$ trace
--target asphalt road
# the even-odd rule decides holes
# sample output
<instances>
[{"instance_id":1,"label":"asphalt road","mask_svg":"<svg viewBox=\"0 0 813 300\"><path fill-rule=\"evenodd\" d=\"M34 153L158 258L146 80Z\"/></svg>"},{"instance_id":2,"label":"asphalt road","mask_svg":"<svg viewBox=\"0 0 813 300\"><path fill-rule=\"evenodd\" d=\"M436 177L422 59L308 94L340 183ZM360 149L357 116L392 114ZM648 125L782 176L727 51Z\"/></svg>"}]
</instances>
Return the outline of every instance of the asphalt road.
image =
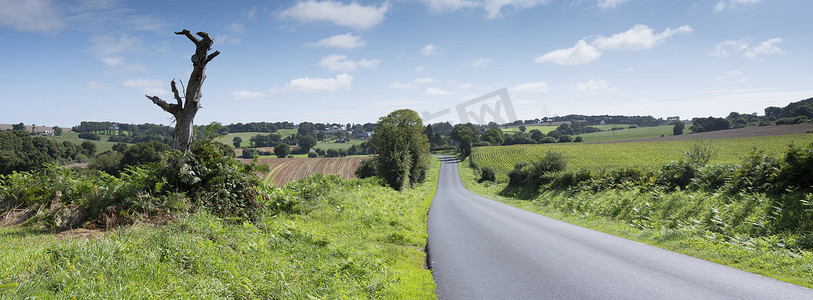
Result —
<instances>
[{"instance_id":1,"label":"asphalt road","mask_svg":"<svg viewBox=\"0 0 813 300\"><path fill-rule=\"evenodd\" d=\"M443 156L437 192L430 209L428 223L430 265L437 285L437 294L440 299L813 299L813 290L606 234L576 226L496 202L469 192L463 186L459 178L456 159Z\"/></svg>"}]
</instances>

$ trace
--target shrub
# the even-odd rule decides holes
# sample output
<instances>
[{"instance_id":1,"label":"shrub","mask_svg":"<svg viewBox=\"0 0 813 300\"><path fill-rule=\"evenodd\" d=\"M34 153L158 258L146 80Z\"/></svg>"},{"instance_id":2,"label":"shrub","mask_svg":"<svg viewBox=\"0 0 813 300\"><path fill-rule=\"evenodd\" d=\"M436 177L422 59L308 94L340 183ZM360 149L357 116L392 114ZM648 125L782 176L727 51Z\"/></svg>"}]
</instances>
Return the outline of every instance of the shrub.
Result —
<instances>
[{"instance_id":1,"label":"shrub","mask_svg":"<svg viewBox=\"0 0 813 300\"><path fill-rule=\"evenodd\" d=\"M253 148L243 148L241 157L244 158L250 159L254 158L255 155L259 155L259 151Z\"/></svg>"},{"instance_id":2,"label":"shrub","mask_svg":"<svg viewBox=\"0 0 813 300\"><path fill-rule=\"evenodd\" d=\"M318 156L319 155L315 152L309 152L308 155L309 158L317 158Z\"/></svg>"},{"instance_id":3,"label":"shrub","mask_svg":"<svg viewBox=\"0 0 813 300\"><path fill-rule=\"evenodd\" d=\"M583 138L581 136L577 136L573 141L573 142L580 143L578 142L583 142Z\"/></svg>"},{"instance_id":4,"label":"shrub","mask_svg":"<svg viewBox=\"0 0 813 300\"><path fill-rule=\"evenodd\" d=\"M671 162L661 168L660 173L655 183L670 190L680 189L684 189L691 183L693 178L695 178L697 171L697 165L689 161L682 160L677 162Z\"/></svg>"},{"instance_id":5,"label":"shrub","mask_svg":"<svg viewBox=\"0 0 813 300\"><path fill-rule=\"evenodd\" d=\"M509 186L518 187L524 186L533 187L537 187L550 182L553 178L551 174L566 170L567 162L563 154L559 152L549 151L544 157L532 163L522 162L518 162L513 170L509 171Z\"/></svg>"},{"instance_id":6,"label":"shrub","mask_svg":"<svg viewBox=\"0 0 813 300\"><path fill-rule=\"evenodd\" d=\"M365 159L361 161L355 172L356 177L364 179L365 178L372 177L377 175L377 158L373 157L371 158Z\"/></svg>"},{"instance_id":7,"label":"shrub","mask_svg":"<svg viewBox=\"0 0 813 300\"><path fill-rule=\"evenodd\" d=\"M728 164L712 164L697 168L695 175L688 187L689 189L700 190L708 192L712 192L717 190L724 186L732 177L736 168L734 165Z\"/></svg>"},{"instance_id":8,"label":"shrub","mask_svg":"<svg viewBox=\"0 0 813 300\"><path fill-rule=\"evenodd\" d=\"M572 137L569 135L561 135L558 141L560 143L565 143L570 142L572 141Z\"/></svg>"},{"instance_id":9,"label":"shrub","mask_svg":"<svg viewBox=\"0 0 813 300\"><path fill-rule=\"evenodd\" d=\"M480 168L480 177L478 181L478 182L483 183L481 182L488 181L495 182L496 180L496 172L492 167L488 166L484 166Z\"/></svg>"},{"instance_id":10,"label":"shrub","mask_svg":"<svg viewBox=\"0 0 813 300\"><path fill-rule=\"evenodd\" d=\"M274 155L275 155L279 158L283 158L287 156L291 153L291 149L289 145L284 143L280 143L275 146L274 151Z\"/></svg>"},{"instance_id":11,"label":"shrub","mask_svg":"<svg viewBox=\"0 0 813 300\"><path fill-rule=\"evenodd\" d=\"M491 143L487 141L479 141L472 143L472 146L475 147L492 146L492 143Z\"/></svg>"},{"instance_id":12,"label":"shrub","mask_svg":"<svg viewBox=\"0 0 813 300\"><path fill-rule=\"evenodd\" d=\"M543 138L538 142L541 143L556 143L557 141L557 139L551 136L547 136Z\"/></svg>"}]
</instances>

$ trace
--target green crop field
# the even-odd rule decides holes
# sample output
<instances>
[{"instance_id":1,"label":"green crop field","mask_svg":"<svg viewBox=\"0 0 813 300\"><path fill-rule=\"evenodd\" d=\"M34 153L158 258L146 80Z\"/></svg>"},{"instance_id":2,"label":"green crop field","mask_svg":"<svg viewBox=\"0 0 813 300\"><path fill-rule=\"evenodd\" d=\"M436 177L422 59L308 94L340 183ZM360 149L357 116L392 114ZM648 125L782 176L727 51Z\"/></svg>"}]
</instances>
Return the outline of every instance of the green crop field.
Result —
<instances>
[{"instance_id":1,"label":"green crop field","mask_svg":"<svg viewBox=\"0 0 813 300\"><path fill-rule=\"evenodd\" d=\"M662 142L637 142L606 144L556 144L522 145L487 147L477 147L473 149L472 158L474 163L480 166L491 166L497 171L498 181L507 181L507 172L511 170L518 161L531 161L544 155L549 151L555 151L562 152L568 159L568 170L587 169L595 170L621 168L657 168L671 161L675 161L685 157L681 150L687 150L694 141L666 141ZM786 150L789 144L794 143L801 145L813 142L813 134L790 135L711 140L705 141L719 150L718 155L711 162L738 162L753 149L763 150L767 154L778 156Z\"/></svg>"}]
</instances>

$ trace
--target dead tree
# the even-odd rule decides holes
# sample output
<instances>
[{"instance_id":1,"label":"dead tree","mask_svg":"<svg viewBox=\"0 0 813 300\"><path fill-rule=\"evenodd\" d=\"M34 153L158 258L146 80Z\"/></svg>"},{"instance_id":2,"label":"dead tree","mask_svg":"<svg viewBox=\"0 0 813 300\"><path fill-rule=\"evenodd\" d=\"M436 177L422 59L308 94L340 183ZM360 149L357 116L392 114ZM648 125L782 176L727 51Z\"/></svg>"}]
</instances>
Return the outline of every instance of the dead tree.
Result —
<instances>
[{"instance_id":1,"label":"dead tree","mask_svg":"<svg viewBox=\"0 0 813 300\"><path fill-rule=\"evenodd\" d=\"M191 58L193 69L184 92L184 97L181 97L178 90L174 78L171 82L171 89L177 104L170 104L156 96L144 95L149 99L168 113L172 114L175 119L176 124L174 132L174 148L184 152L189 150L193 142L193 122L196 114L201 107L200 102L202 95L201 91L202 85L206 77L205 72L205 66L221 52L217 51L207 54L214 42L206 32L201 32L195 33L202 39L199 39L191 34L189 30L184 29L180 32L175 32L176 35L184 35L192 41L196 46L196 51Z\"/></svg>"}]
</instances>

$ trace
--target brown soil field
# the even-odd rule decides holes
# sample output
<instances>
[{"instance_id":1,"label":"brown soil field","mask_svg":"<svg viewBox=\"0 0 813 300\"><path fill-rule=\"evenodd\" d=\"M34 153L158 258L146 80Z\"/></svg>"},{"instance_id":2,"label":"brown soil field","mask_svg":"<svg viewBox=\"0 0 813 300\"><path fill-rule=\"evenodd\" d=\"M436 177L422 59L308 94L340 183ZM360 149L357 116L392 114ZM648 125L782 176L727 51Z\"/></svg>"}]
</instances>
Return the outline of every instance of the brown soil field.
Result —
<instances>
[{"instance_id":1,"label":"brown soil field","mask_svg":"<svg viewBox=\"0 0 813 300\"><path fill-rule=\"evenodd\" d=\"M710 140L714 139L737 138L765 136L787 135L794 134L803 134L809 131L813 130L813 123L806 124L784 125L770 126L748 127L736 129L723 130L707 132L685 134L681 135L640 139L624 140L600 142L594 144L622 143L629 142L667 141L682 141L699 139Z\"/></svg>"},{"instance_id":2,"label":"brown soil field","mask_svg":"<svg viewBox=\"0 0 813 300\"><path fill-rule=\"evenodd\" d=\"M263 164L267 164L270 168L270 172L266 177L265 182L277 186L282 186L289 182L299 179L307 177L316 173L327 174L336 174L345 179L355 178L355 171L363 159L368 158L365 156L351 156L349 157L319 158L273 158L259 159L258 163Z\"/></svg>"}]
</instances>

